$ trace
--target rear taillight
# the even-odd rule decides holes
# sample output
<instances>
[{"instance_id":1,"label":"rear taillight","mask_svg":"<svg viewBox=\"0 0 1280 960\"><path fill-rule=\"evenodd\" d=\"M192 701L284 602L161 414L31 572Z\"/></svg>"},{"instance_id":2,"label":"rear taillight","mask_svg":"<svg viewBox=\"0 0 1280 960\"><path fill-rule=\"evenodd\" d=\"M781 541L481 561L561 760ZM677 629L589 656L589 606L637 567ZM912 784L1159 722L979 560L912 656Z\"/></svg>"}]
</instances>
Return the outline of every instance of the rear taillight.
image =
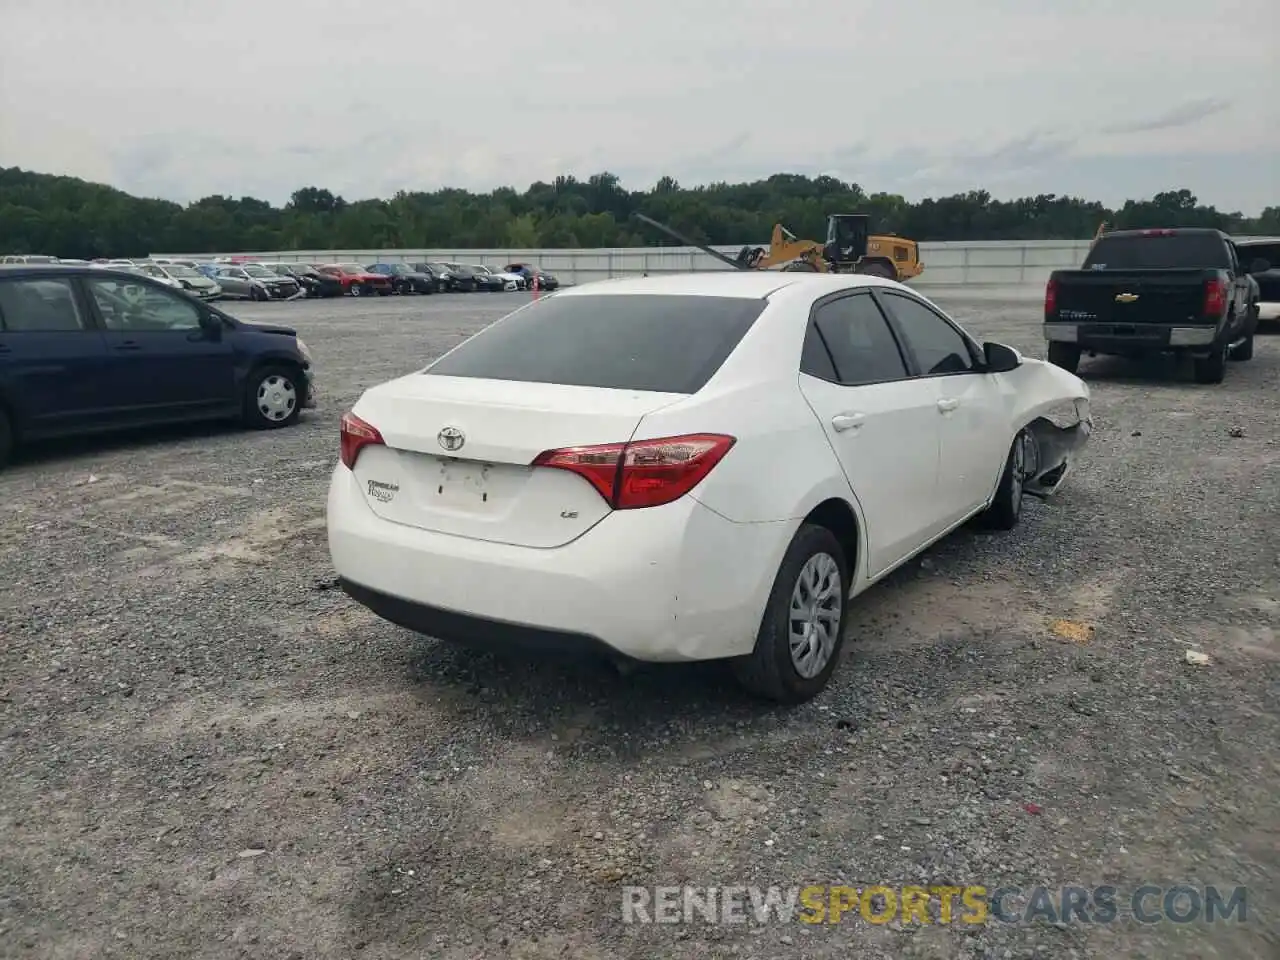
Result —
<instances>
[{"instance_id":1,"label":"rear taillight","mask_svg":"<svg viewBox=\"0 0 1280 960\"><path fill-rule=\"evenodd\" d=\"M725 455L736 442L734 437L716 434L691 434L687 435L624 443L565 448L546 451L534 458L533 465L571 471L585 478L614 509L630 509L662 505L676 500L696 487Z\"/></svg>"},{"instance_id":2,"label":"rear taillight","mask_svg":"<svg viewBox=\"0 0 1280 960\"><path fill-rule=\"evenodd\" d=\"M1227 294L1226 285L1221 278L1212 278L1205 282L1203 312L1206 317L1219 317L1225 312L1227 301Z\"/></svg>"},{"instance_id":3,"label":"rear taillight","mask_svg":"<svg viewBox=\"0 0 1280 960\"><path fill-rule=\"evenodd\" d=\"M342 415L340 426L340 460L349 469L354 469L358 457L363 448L373 445L384 445L385 441L377 429L352 413L348 412Z\"/></svg>"},{"instance_id":4,"label":"rear taillight","mask_svg":"<svg viewBox=\"0 0 1280 960\"><path fill-rule=\"evenodd\" d=\"M1044 314L1047 319L1056 311L1057 293L1058 281L1054 278L1050 278L1046 284L1044 302Z\"/></svg>"}]
</instances>

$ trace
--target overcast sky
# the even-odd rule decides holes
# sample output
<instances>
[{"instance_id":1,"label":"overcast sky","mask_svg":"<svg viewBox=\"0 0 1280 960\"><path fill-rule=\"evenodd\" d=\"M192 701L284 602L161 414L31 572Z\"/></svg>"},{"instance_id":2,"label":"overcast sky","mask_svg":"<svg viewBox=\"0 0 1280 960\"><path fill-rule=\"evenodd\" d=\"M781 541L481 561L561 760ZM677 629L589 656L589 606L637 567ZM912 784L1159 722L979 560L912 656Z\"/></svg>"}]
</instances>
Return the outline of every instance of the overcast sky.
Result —
<instances>
[{"instance_id":1,"label":"overcast sky","mask_svg":"<svg viewBox=\"0 0 1280 960\"><path fill-rule=\"evenodd\" d=\"M324 186L351 199L448 186L482 189L609 170L637 190L668 174L687 184L762 177L775 172L826 173L914 199L982 188L1002 198L1044 192L1076 194L1111 203L1185 185L1206 202L1251 214L1280 201L1280 39L1275 0L941 0L897 5L878 0L489 0L479 4L334 0L0 0L0 165L78 175L141 194L188 201L214 192L283 202L300 185Z\"/></svg>"}]
</instances>

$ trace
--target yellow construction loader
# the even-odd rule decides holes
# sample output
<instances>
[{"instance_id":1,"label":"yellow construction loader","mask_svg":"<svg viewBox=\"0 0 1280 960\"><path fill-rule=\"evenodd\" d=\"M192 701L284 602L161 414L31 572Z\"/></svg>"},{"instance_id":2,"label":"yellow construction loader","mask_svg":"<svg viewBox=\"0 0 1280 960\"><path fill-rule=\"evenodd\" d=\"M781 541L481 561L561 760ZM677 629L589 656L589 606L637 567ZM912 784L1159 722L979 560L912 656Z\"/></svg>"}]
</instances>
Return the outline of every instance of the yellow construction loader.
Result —
<instances>
[{"instance_id":1,"label":"yellow construction loader","mask_svg":"<svg viewBox=\"0 0 1280 960\"><path fill-rule=\"evenodd\" d=\"M635 218L663 232L684 245L698 248L736 269L749 270L765 270L777 267L789 272L823 272L868 274L905 282L923 272L924 264L920 261L918 242L893 235L871 235L869 228L870 217L864 214L829 214L826 243L800 239L780 224L775 225L769 247L744 246L735 257L730 257L706 245L694 241L670 227L637 212Z\"/></svg>"}]
</instances>

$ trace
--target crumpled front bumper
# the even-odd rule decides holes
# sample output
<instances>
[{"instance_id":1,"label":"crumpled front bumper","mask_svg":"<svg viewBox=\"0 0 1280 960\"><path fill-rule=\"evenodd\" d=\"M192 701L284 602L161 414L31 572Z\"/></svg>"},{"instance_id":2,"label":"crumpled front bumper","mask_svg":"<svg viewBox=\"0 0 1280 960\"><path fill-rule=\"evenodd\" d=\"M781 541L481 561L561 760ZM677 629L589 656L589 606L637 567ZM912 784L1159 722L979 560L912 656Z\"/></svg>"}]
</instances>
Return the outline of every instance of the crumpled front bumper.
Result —
<instances>
[{"instance_id":1,"label":"crumpled front bumper","mask_svg":"<svg viewBox=\"0 0 1280 960\"><path fill-rule=\"evenodd\" d=\"M1087 415L1070 426L1059 426L1046 417L1039 417L1026 427L1034 441L1028 462L1028 470L1023 489L1029 495L1046 499L1059 489L1073 465L1077 455L1085 446L1093 431L1092 419Z\"/></svg>"}]
</instances>

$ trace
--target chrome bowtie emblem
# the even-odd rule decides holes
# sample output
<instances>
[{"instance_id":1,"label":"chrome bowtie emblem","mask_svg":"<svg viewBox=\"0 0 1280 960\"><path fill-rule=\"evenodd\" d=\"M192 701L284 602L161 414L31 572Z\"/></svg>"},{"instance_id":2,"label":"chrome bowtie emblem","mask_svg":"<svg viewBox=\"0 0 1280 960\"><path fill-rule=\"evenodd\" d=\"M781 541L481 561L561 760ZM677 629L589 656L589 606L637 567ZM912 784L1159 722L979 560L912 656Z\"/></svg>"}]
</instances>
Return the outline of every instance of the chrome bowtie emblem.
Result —
<instances>
[{"instance_id":1,"label":"chrome bowtie emblem","mask_svg":"<svg viewBox=\"0 0 1280 960\"><path fill-rule=\"evenodd\" d=\"M445 450L451 452L459 450L465 444L465 434L460 430L452 426L443 428L438 434L437 438L439 445Z\"/></svg>"}]
</instances>

